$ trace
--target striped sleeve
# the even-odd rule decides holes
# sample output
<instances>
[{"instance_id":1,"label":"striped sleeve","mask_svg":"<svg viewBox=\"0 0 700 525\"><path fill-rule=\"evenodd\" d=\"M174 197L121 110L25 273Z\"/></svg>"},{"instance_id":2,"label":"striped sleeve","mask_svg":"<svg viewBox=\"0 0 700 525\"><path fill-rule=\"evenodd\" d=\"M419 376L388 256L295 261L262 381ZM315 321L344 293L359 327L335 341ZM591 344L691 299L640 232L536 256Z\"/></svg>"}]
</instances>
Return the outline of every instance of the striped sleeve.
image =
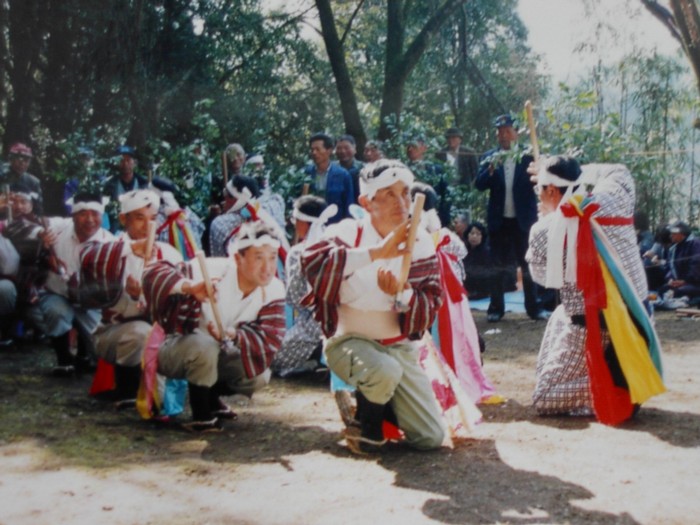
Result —
<instances>
[{"instance_id":1,"label":"striped sleeve","mask_svg":"<svg viewBox=\"0 0 700 525\"><path fill-rule=\"evenodd\" d=\"M338 317L337 310L339 303L339 296L340 288L343 278L343 272L347 258L347 245L338 238L331 240L323 240L312 245L303 252L302 259L302 272L313 290L303 301L301 305L309 307L313 306L315 319L320 323L325 337L333 336L337 327Z\"/></svg>"},{"instance_id":2,"label":"striped sleeve","mask_svg":"<svg viewBox=\"0 0 700 525\"><path fill-rule=\"evenodd\" d=\"M159 261L145 268L142 284L143 292L151 318L159 323L167 333L189 334L198 326L201 309L201 304L193 297L181 294L170 294L174 286L185 276L183 265L176 266L166 261Z\"/></svg>"},{"instance_id":3,"label":"striped sleeve","mask_svg":"<svg viewBox=\"0 0 700 525\"><path fill-rule=\"evenodd\" d=\"M236 328L236 344L241 350L242 361L246 375L251 378L261 374L270 367L273 358L281 346L285 328L284 305L284 299L279 299L264 305L260 310L257 317L254 321L240 323Z\"/></svg>"},{"instance_id":4,"label":"striped sleeve","mask_svg":"<svg viewBox=\"0 0 700 525\"><path fill-rule=\"evenodd\" d=\"M408 281L412 287L414 292L407 311L400 315L400 322L402 334L413 340L420 339L425 331L430 329L443 300L437 256L433 255L430 257L412 261L409 273Z\"/></svg>"},{"instance_id":5,"label":"striped sleeve","mask_svg":"<svg viewBox=\"0 0 700 525\"><path fill-rule=\"evenodd\" d=\"M79 303L86 308L106 308L115 304L119 298L122 290L122 279L125 266L122 255L123 241L105 242L107 243L92 242L84 246L81 251L81 258L80 277L77 290Z\"/></svg>"}]
</instances>

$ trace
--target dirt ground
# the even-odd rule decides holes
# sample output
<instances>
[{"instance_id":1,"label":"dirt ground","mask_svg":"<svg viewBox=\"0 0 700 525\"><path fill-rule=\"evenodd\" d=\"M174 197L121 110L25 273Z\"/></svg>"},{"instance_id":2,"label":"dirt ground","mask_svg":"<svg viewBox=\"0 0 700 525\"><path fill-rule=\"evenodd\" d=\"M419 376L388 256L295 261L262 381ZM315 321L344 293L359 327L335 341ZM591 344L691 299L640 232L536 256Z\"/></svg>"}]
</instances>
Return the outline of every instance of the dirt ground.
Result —
<instances>
[{"instance_id":1,"label":"dirt ground","mask_svg":"<svg viewBox=\"0 0 700 525\"><path fill-rule=\"evenodd\" d=\"M276 379L247 406L238 406L239 420L227 423L224 433L201 436L140 421L136 413L114 412L108 404L87 397L90 378L58 379L48 376L53 354L46 346L34 345L0 353L0 524L298 524L349 523L415 524L430 523L572 523L675 524L700 523L700 504L696 484L700 460L700 320L678 319L667 311L656 318L665 353L665 376L669 391L646 404L635 419L616 429L586 419L537 417L530 406L536 356L544 324L510 313L499 324L486 324L484 313L474 312L478 324L486 340L485 370L508 401L505 405L482 407L484 418L474 439L458 443L455 448L420 454L395 444L381 456L367 459L350 455L340 444L341 423L324 377L319 375L291 380Z\"/></svg>"}]
</instances>

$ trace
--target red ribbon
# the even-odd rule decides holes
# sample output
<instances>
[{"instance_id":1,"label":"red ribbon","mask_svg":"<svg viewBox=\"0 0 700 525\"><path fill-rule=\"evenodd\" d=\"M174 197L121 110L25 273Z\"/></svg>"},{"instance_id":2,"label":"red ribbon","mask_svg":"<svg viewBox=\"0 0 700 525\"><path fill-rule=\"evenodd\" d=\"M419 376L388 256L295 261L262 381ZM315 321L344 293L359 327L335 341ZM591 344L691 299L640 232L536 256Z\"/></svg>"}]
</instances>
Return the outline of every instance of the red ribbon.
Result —
<instances>
[{"instance_id":1,"label":"red ribbon","mask_svg":"<svg viewBox=\"0 0 700 525\"><path fill-rule=\"evenodd\" d=\"M592 403L597 419L604 424L615 425L629 418L633 412L628 391L615 385L604 357L600 324L600 312L607 307L607 298L600 260L595 245L592 227L592 215L601 208L599 204L590 202L582 210L571 203L566 203L560 207L565 217L578 217L579 223L577 242L577 287L581 290L584 299L586 326L586 358L589 372ZM609 225L629 225L628 219L619 217L602 217L595 220L600 224Z\"/></svg>"}]
</instances>

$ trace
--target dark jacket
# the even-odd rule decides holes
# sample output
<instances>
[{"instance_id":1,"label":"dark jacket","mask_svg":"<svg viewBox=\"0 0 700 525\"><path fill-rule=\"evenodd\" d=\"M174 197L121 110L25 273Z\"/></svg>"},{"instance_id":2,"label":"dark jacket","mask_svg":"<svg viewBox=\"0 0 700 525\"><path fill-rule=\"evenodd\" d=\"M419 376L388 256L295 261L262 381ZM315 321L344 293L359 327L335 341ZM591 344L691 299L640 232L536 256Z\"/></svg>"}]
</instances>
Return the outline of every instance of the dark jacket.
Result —
<instances>
[{"instance_id":1,"label":"dark jacket","mask_svg":"<svg viewBox=\"0 0 700 525\"><path fill-rule=\"evenodd\" d=\"M337 204L339 212L327 222L332 223L336 223L343 219L350 217L349 210L349 206L355 203L352 177L346 170L333 161L330 165L327 176L325 196L319 193L316 189L315 185L317 173L315 164L307 165L304 171L310 185L310 189L311 193L324 197L328 205Z\"/></svg>"},{"instance_id":2,"label":"dark jacket","mask_svg":"<svg viewBox=\"0 0 700 525\"><path fill-rule=\"evenodd\" d=\"M478 162L476 152L464 146L460 146L458 152L456 165L458 180L456 181L460 184L471 185L477 177L478 169ZM445 164L447 161L448 148L444 148L436 153L436 158Z\"/></svg>"},{"instance_id":3,"label":"dark jacket","mask_svg":"<svg viewBox=\"0 0 700 525\"><path fill-rule=\"evenodd\" d=\"M666 276L666 280L673 279L685 280L688 284L696 285L700 285L700 239L689 237L683 241L671 247L669 255L669 269Z\"/></svg>"},{"instance_id":4,"label":"dark jacket","mask_svg":"<svg viewBox=\"0 0 700 525\"><path fill-rule=\"evenodd\" d=\"M489 163L487 159L500 150L494 149L489 151L481 158L480 167L474 186L481 191L490 190L487 214L488 230L492 234L498 231L502 225L505 202L505 179L503 163L498 163L492 175L489 172ZM520 161L516 165L513 186L513 197L517 221L520 228L523 232L529 232L530 228L537 220L537 198L527 170L528 165L533 161L533 157L529 155L523 155Z\"/></svg>"}]
</instances>

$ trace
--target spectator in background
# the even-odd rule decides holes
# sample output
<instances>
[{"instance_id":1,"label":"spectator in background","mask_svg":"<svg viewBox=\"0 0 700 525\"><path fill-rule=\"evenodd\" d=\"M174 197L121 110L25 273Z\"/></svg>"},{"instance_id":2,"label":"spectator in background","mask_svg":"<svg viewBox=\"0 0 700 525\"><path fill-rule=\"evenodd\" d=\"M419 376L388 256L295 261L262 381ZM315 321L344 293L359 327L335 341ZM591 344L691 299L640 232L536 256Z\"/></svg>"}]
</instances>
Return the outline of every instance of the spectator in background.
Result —
<instances>
[{"instance_id":1,"label":"spectator in background","mask_svg":"<svg viewBox=\"0 0 700 525\"><path fill-rule=\"evenodd\" d=\"M650 249L643 253L642 257L647 277L648 285L649 290L658 290L665 284L665 276L668 269L667 264L669 249L672 243L669 227L666 225L657 229L653 244Z\"/></svg>"},{"instance_id":2,"label":"spectator in background","mask_svg":"<svg viewBox=\"0 0 700 525\"><path fill-rule=\"evenodd\" d=\"M374 162L384 157L384 153L383 148L381 141L375 140L370 140L365 144L364 151L364 159L366 163Z\"/></svg>"},{"instance_id":3,"label":"spectator in background","mask_svg":"<svg viewBox=\"0 0 700 525\"><path fill-rule=\"evenodd\" d=\"M329 205L334 204L338 207L338 212L334 217L330 218L329 223L335 223L345 218L350 217L349 206L356 202L354 198L355 194L352 178L346 169L331 162L331 156L333 152L334 144L333 138L323 133L316 133L309 138L310 156L313 162L305 167L304 172L308 180L311 193L323 197Z\"/></svg>"},{"instance_id":4,"label":"spectator in background","mask_svg":"<svg viewBox=\"0 0 700 525\"><path fill-rule=\"evenodd\" d=\"M7 170L0 175L0 189L5 192L10 185L18 183L27 188L29 191L38 195L34 212L40 215L42 212L42 191L41 184L38 178L27 171L32 161L33 157L32 149L23 143L17 142L10 146L8 154L9 166Z\"/></svg>"},{"instance_id":5,"label":"spectator in background","mask_svg":"<svg viewBox=\"0 0 700 525\"><path fill-rule=\"evenodd\" d=\"M537 198L526 167L534 160L531 155L524 155L518 159L516 154L512 153L518 137L514 120L509 114L498 116L493 122L497 132L498 148L488 151L482 158L475 186L480 191L489 191L487 220L494 263L502 272L519 265L522 272L525 309L529 317L534 320L544 320L548 318L548 314L542 310L538 297L537 288L531 277L528 265L525 260L530 229L537 220ZM499 322L505 313L505 304L503 291L494 291L487 315L488 322Z\"/></svg>"},{"instance_id":6,"label":"spectator in background","mask_svg":"<svg viewBox=\"0 0 700 525\"><path fill-rule=\"evenodd\" d=\"M437 212L442 225L446 225L450 224L450 218L451 202L448 191L448 185L443 167L425 159L425 155L428 149L424 138L420 135L412 138L406 145L406 155L408 159L407 165L413 172L418 180L433 186L439 197L439 202L437 208Z\"/></svg>"},{"instance_id":7,"label":"spectator in background","mask_svg":"<svg viewBox=\"0 0 700 525\"><path fill-rule=\"evenodd\" d=\"M473 300L491 296L494 286L494 279L504 279L503 274L498 274L498 269L494 267L488 242L488 233L486 227L480 222L476 221L468 225L462 238L467 248L467 256L463 259L466 275L464 286L468 293L469 298Z\"/></svg>"},{"instance_id":8,"label":"spectator in background","mask_svg":"<svg viewBox=\"0 0 700 525\"><path fill-rule=\"evenodd\" d=\"M469 212L465 211L458 211L454 217L452 223L453 229L458 236L466 243L466 235L467 229L470 223L470 216Z\"/></svg>"},{"instance_id":9,"label":"spectator in background","mask_svg":"<svg viewBox=\"0 0 700 525\"><path fill-rule=\"evenodd\" d=\"M641 211L634 212L634 225L641 256L649 250L650 250L654 243L654 236L650 230L649 219L646 213Z\"/></svg>"},{"instance_id":10,"label":"spectator in background","mask_svg":"<svg viewBox=\"0 0 700 525\"><path fill-rule=\"evenodd\" d=\"M352 176L354 195L354 202L357 202L359 194L359 173L364 164L356 159L356 143L353 136L347 134L340 136L337 140L335 148L335 154L339 164L343 168Z\"/></svg>"},{"instance_id":11,"label":"spectator in background","mask_svg":"<svg viewBox=\"0 0 700 525\"><path fill-rule=\"evenodd\" d=\"M269 183L269 173L265 168L263 155L258 153L249 157L245 164L246 173L255 179L260 189L260 194L258 201L263 209L268 212L282 229L286 228L285 215L285 203L283 197L278 193L273 192Z\"/></svg>"},{"instance_id":12,"label":"spectator in background","mask_svg":"<svg viewBox=\"0 0 700 525\"><path fill-rule=\"evenodd\" d=\"M661 288L660 293L671 292L671 298L686 298L688 303L700 297L700 239L695 238L691 233L690 227L685 222L677 221L669 227L672 245L669 251L668 270L666 274L666 284ZM668 298L664 294L664 299Z\"/></svg>"},{"instance_id":13,"label":"spectator in background","mask_svg":"<svg viewBox=\"0 0 700 525\"><path fill-rule=\"evenodd\" d=\"M438 160L455 168L456 176L455 183L465 185L471 185L475 179L478 171L478 167L477 156L475 151L462 145L462 132L457 128L449 128L444 135L448 145L435 154Z\"/></svg>"}]
</instances>

